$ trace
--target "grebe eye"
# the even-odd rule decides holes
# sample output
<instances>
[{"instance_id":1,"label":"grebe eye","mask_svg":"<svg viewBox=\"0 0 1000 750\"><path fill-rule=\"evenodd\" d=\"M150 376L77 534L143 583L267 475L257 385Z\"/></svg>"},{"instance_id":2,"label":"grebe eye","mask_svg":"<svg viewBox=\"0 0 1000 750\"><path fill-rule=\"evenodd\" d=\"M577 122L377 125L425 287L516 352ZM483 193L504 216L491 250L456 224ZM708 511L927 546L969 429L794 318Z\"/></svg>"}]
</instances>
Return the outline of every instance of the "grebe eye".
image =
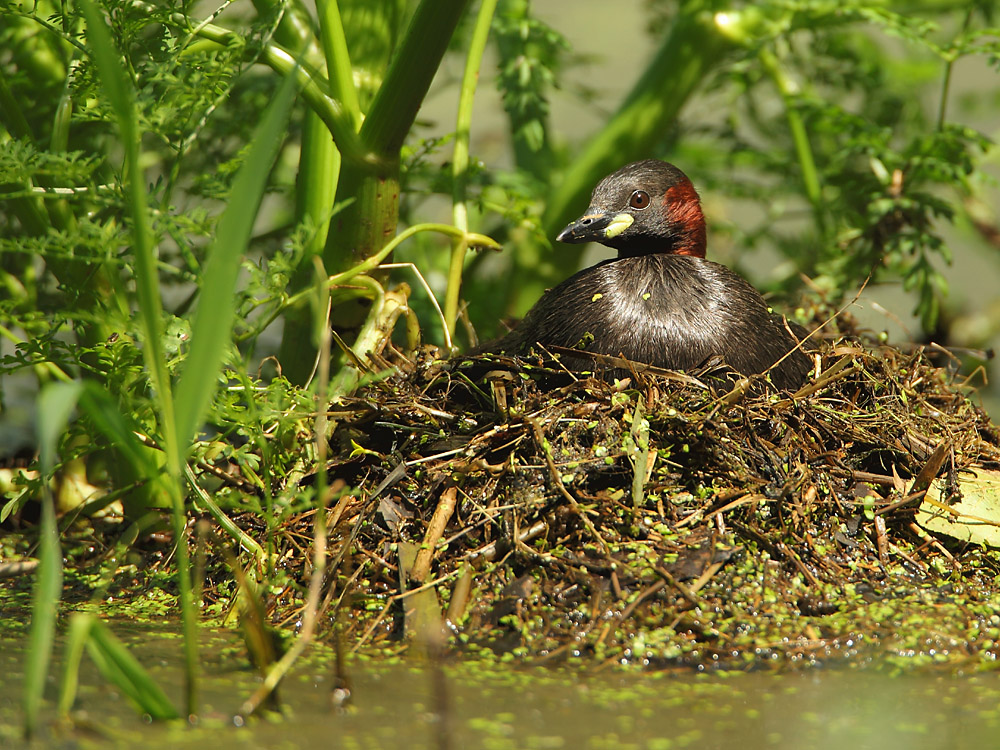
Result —
<instances>
[{"instance_id":1,"label":"grebe eye","mask_svg":"<svg viewBox=\"0 0 1000 750\"><path fill-rule=\"evenodd\" d=\"M638 190L633 192L630 198L629 203L630 207L637 209L645 209L650 203L649 194L642 190Z\"/></svg>"}]
</instances>

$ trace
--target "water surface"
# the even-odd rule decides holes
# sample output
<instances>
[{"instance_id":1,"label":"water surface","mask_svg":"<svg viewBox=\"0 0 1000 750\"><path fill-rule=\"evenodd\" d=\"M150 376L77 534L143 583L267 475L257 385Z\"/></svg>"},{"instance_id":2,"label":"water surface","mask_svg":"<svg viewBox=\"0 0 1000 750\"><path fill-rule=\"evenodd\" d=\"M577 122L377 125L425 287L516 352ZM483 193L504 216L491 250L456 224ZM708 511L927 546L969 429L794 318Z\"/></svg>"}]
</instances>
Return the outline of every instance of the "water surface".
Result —
<instances>
[{"instance_id":1,"label":"water surface","mask_svg":"<svg viewBox=\"0 0 1000 750\"><path fill-rule=\"evenodd\" d=\"M96 749L126 747L301 749L305 748L640 748L653 750L689 747L822 749L905 748L910 750L996 746L1000 731L1000 677L996 673L940 674L872 668L836 670L820 667L791 672L643 672L599 665L590 660L553 669L467 661L448 661L438 673L423 659L350 659L353 699L350 710L331 710L332 659L326 649L316 648L281 687L284 717L275 714L240 727L232 716L258 682L235 635L207 630L202 640L202 714L197 725L146 722L84 659L84 680L70 726L56 724L52 707L34 747ZM171 629L114 625L114 629L178 705L181 697L181 640ZM19 695L24 641L3 641L0 660L6 679L0 684L0 747L21 748ZM57 655L49 697L55 697L60 663ZM442 699L447 708L443 715L434 709Z\"/></svg>"}]
</instances>

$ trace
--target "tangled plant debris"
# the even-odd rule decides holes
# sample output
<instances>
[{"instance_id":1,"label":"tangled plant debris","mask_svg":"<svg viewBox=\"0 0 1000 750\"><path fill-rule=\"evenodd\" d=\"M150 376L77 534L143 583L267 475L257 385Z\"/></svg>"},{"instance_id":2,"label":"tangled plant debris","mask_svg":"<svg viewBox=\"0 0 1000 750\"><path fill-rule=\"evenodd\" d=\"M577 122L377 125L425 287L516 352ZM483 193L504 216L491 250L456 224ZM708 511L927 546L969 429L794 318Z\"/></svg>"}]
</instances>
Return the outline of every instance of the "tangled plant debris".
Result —
<instances>
[{"instance_id":1,"label":"tangled plant debris","mask_svg":"<svg viewBox=\"0 0 1000 750\"><path fill-rule=\"evenodd\" d=\"M338 405L330 474L356 490L341 492L330 519L348 642L358 646L421 633L422 623L446 621L458 647L490 649L549 660L580 654L650 665L762 664L882 656L983 663L997 656L1000 558L995 550L928 533L915 518L930 481L941 475L947 499L966 469L1000 465L1000 434L963 385L919 350L907 353L855 337L824 343L816 355L819 375L795 394L777 393L761 385L716 392L705 374L634 372L630 379L613 382L570 374L542 357L532 363L488 355L443 362L431 355L393 359L400 372Z\"/></svg>"}]
</instances>

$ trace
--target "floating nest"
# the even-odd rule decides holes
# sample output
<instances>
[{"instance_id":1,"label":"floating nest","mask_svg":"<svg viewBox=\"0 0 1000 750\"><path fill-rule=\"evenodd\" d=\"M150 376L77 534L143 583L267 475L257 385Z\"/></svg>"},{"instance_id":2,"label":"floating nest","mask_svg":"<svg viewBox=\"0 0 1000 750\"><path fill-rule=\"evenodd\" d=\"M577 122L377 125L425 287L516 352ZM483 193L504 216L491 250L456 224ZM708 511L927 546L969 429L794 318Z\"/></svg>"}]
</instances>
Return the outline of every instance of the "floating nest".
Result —
<instances>
[{"instance_id":1,"label":"floating nest","mask_svg":"<svg viewBox=\"0 0 1000 750\"><path fill-rule=\"evenodd\" d=\"M907 659L911 663L990 663L1000 647L1000 556L988 547L930 533L918 523L917 511L933 479L946 505L964 470L999 466L999 432L950 370L932 364L923 349L907 353L855 336L823 343L815 355L819 375L794 394L774 392L766 383L738 381L734 390L719 387L717 372L677 373L632 368L628 378L612 381L568 373L546 356L530 360L483 356L442 362L433 356L392 359L400 373L337 405L331 477L342 491L330 505L330 545L347 643L361 646L420 635L425 624L445 622L449 645L462 650L490 649L545 661L576 656L653 665L750 665ZM309 535L308 518L297 531Z\"/></svg>"}]
</instances>

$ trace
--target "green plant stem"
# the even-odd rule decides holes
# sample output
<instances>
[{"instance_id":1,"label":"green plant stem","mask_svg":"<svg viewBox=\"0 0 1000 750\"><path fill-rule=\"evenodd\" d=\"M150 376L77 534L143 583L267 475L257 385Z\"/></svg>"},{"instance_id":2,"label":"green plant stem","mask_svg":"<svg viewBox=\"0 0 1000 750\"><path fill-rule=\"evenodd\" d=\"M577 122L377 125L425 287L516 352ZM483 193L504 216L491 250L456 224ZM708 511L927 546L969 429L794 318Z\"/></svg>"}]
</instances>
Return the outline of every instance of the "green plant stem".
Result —
<instances>
[{"instance_id":1,"label":"green plant stem","mask_svg":"<svg viewBox=\"0 0 1000 750\"><path fill-rule=\"evenodd\" d=\"M294 57L285 51L270 44L264 51L263 60L276 72L286 75L295 75L303 98L306 102L320 117L330 130L344 159L361 164L376 165L383 162L374 151L366 146L355 131L350 113L336 100L325 91L326 82L310 68L304 65L296 67Z\"/></svg>"},{"instance_id":2,"label":"green plant stem","mask_svg":"<svg viewBox=\"0 0 1000 750\"><path fill-rule=\"evenodd\" d=\"M295 218L297 224L312 227L312 235L304 246L303 258L293 273L287 291L293 295L310 288L308 284L313 272L311 259L321 255L327 240L341 165L341 157L326 125L313 110L307 108L303 121L302 143L295 192ZM294 368L297 361L302 368L306 364L298 361L298 352L311 350L313 346L311 315L307 305L287 309L284 323L285 327L279 351L279 360L291 369L287 374L293 381L302 382L303 378Z\"/></svg>"},{"instance_id":3,"label":"green plant stem","mask_svg":"<svg viewBox=\"0 0 1000 750\"><path fill-rule=\"evenodd\" d=\"M639 511L644 502L644 492L649 466L649 424L644 413L644 398L640 396L637 400L635 409L632 416L632 423L630 433L632 439L633 461L633 480L632 484L633 516L633 523L637 520Z\"/></svg>"},{"instance_id":4,"label":"green plant stem","mask_svg":"<svg viewBox=\"0 0 1000 750\"><path fill-rule=\"evenodd\" d=\"M349 269L329 277L326 282L329 288L350 283L361 284L372 293L363 296L374 300L373 309L369 310L366 320L353 348L356 356L362 356L378 343L371 338L376 329L375 324L382 316L379 308L385 295L381 285L374 279L362 275L377 268L401 243L418 233L430 231L437 232L459 239L468 247L480 247L498 250L501 246L494 240L482 234L465 232L452 225L427 223L409 227L387 243L379 252ZM345 392L356 379L345 366L342 376L330 387L336 393ZM311 288L290 297L282 308L297 306L311 294ZM304 383L309 371L301 376ZM359 296L352 291L350 298ZM275 311L272 315L277 316L280 311Z\"/></svg>"},{"instance_id":5,"label":"green plant stem","mask_svg":"<svg viewBox=\"0 0 1000 750\"><path fill-rule=\"evenodd\" d=\"M238 543L241 549L245 549L250 552L256 563L263 565L268 564L268 557L263 548L251 537L236 525L214 501L208 493L201 488L193 471L186 465L183 470L188 483L198 497L201 503L208 512L216 521L222 529Z\"/></svg>"},{"instance_id":6,"label":"green plant stem","mask_svg":"<svg viewBox=\"0 0 1000 750\"><path fill-rule=\"evenodd\" d=\"M354 284L365 286L373 301L364 324L350 349L349 362L340 368L330 384L331 397L338 398L351 392L357 387L362 373L371 369L365 362L366 358L382 344L391 334L400 315L407 315L408 342L415 346L419 341L419 331L414 332L413 327L414 319L408 304L410 289L405 282L388 291L384 290L378 282L367 276L355 277Z\"/></svg>"},{"instance_id":7,"label":"green plant stem","mask_svg":"<svg viewBox=\"0 0 1000 750\"><path fill-rule=\"evenodd\" d=\"M793 80L786 74L773 50L765 47L760 50L759 58L764 68L771 77L783 100L787 120L794 144L806 195L812 207L817 228L821 237L826 237L826 218L819 172L816 165L805 124L796 105L797 87Z\"/></svg>"},{"instance_id":8,"label":"green plant stem","mask_svg":"<svg viewBox=\"0 0 1000 750\"><path fill-rule=\"evenodd\" d=\"M465 246L498 250L502 247L490 237L476 233L464 233L453 225L425 223L409 227L384 246L377 254L349 269L326 279L329 287L346 284L359 275L378 267L402 242L420 232L431 231L438 232L451 237L464 237ZM301 305L311 295L311 288L292 295L278 308L271 312L260 328L265 328L287 310Z\"/></svg>"},{"instance_id":9,"label":"green plant stem","mask_svg":"<svg viewBox=\"0 0 1000 750\"><path fill-rule=\"evenodd\" d=\"M67 383L73 382L73 378L52 362L45 361L32 364L41 381L50 376L62 382ZM5 326L0 325L0 335L10 341L16 346L26 343L25 340L18 336Z\"/></svg>"},{"instance_id":10,"label":"green plant stem","mask_svg":"<svg viewBox=\"0 0 1000 750\"><path fill-rule=\"evenodd\" d=\"M496 250L500 250L500 245L493 239L484 235L476 233L470 233L451 225L431 223L422 223L408 228L400 233L389 242L378 252L355 266L329 278L330 285L345 283L357 275L374 269L384 260L404 241L421 232L438 232L449 236L461 238L469 247L482 247Z\"/></svg>"},{"instance_id":11,"label":"green plant stem","mask_svg":"<svg viewBox=\"0 0 1000 750\"><path fill-rule=\"evenodd\" d=\"M338 128L350 130L349 137L361 141L356 154L345 149L346 137L334 129L334 137L343 157L337 189L337 202L344 205L349 197L354 200L333 218L323 257L323 265L330 272L345 270L377 253L396 232L399 206L400 150L441 61L468 0L423 0L416 9L358 134L353 131L345 108L337 104ZM282 366L287 376L296 382L303 382L315 359L315 349L305 331L313 330L306 321L286 320L284 336L292 343L282 345ZM361 311L353 305L332 310L331 321L341 331L356 330Z\"/></svg>"},{"instance_id":12,"label":"green plant stem","mask_svg":"<svg viewBox=\"0 0 1000 750\"><path fill-rule=\"evenodd\" d=\"M422 0L414 13L400 46L395 52L385 77L361 129L362 141L377 154L385 156L397 156L406 136L409 132L464 10L470 0Z\"/></svg>"},{"instance_id":13,"label":"green plant stem","mask_svg":"<svg viewBox=\"0 0 1000 750\"><path fill-rule=\"evenodd\" d=\"M340 102L353 124L355 131L360 129L362 121L357 89L354 83L352 66L339 7L337 0L316 0L320 29L320 40L326 60L328 80L332 97Z\"/></svg>"},{"instance_id":14,"label":"green plant stem","mask_svg":"<svg viewBox=\"0 0 1000 750\"><path fill-rule=\"evenodd\" d=\"M126 171L125 182L128 205L133 223L133 254L140 325L143 335L143 356L159 409L168 476L163 485L172 509L178 567L177 576L185 645L186 714L193 717L197 710L197 675L198 671L197 634L186 534L186 522L182 486L182 458L175 416L171 382L167 370L162 327L163 314L153 237L140 155L140 136L133 89L122 67L121 59L102 16L91 0L78 0L87 20L87 39L101 77L102 85L115 113L125 153Z\"/></svg>"},{"instance_id":15,"label":"green plant stem","mask_svg":"<svg viewBox=\"0 0 1000 750\"><path fill-rule=\"evenodd\" d=\"M488 236L476 233L466 233L454 226L446 224L422 223L408 228L395 237L376 254L347 270L329 277L326 282L330 287L346 284L359 275L374 269L404 241L421 232L438 232L451 237L464 237L465 244L470 247L479 247L500 251L501 245ZM300 304L312 291L305 290L288 298L282 309ZM280 311L272 315L277 317Z\"/></svg>"},{"instance_id":16,"label":"green plant stem","mask_svg":"<svg viewBox=\"0 0 1000 750\"><path fill-rule=\"evenodd\" d=\"M482 0L467 54L459 100L452 165L453 183L453 222L463 233L468 231L467 191L470 135L474 98L483 56L498 0ZM450 262L444 310L445 320L449 337L454 335L457 318L465 255L468 248L466 234L454 239Z\"/></svg>"},{"instance_id":17,"label":"green plant stem","mask_svg":"<svg viewBox=\"0 0 1000 750\"><path fill-rule=\"evenodd\" d=\"M314 433L318 468L316 490L312 566L307 597L303 613L301 630L295 641L281 659L270 668L261 685L241 706L240 714L244 716L252 714L275 689L297 659L311 642L314 634L320 606L327 561L327 502L328 498L326 460L329 439L327 435L327 388L329 381L331 332L328 326L322 326L319 330L320 347L319 380L316 397L316 413ZM317 307L325 310L329 303L329 288L324 282L326 273L319 258L313 258L317 280L312 290L319 297Z\"/></svg>"},{"instance_id":18,"label":"green plant stem","mask_svg":"<svg viewBox=\"0 0 1000 750\"><path fill-rule=\"evenodd\" d=\"M412 126L468 0L421 0L412 18L360 130L360 139L374 160L366 162L345 158L338 190L338 200L354 197L354 202L336 217L338 231L331 231L324 257L324 265L329 270L345 269L377 252L395 231L398 220L400 149Z\"/></svg>"},{"instance_id":19,"label":"green plant stem","mask_svg":"<svg viewBox=\"0 0 1000 750\"><path fill-rule=\"evenodd\" d=\"M308 223L313 229L313 233L306 245L302 273L308 273L310 268L308 261L313 256L320 254L325 246L336 193L341 162L340 154L327 127L313 110L306 110L303 122L301 157L296 178L295 212L297 224ZM293 289L302 289L303 283L293 284Z\"/></svg>"},{"instance_id":20,"label":"green plant stem","mask_svg":"<svg viewBox=\"0 0 1000 750\"><path fill-rule=\"evenodd\" d=\"M305 253L291 279L289 292L295 293L307 287L314 272L311 259L321 253L326 245L342 160L330 130L313 109L308 109L304 118L301 153L296 181L296 224L312 226L314 232L305 247ZM355 132L361 127L361 113L353 80L353 73L337 0L321 0L317 5L320 33L331 97L340 103ZM279 353L280 361L289 363L297 361L296 352L312 348L310 308L304 306L289 310Z\"/></svg>"},{"instance_id":21,"label":"green plant stem","mask_svg":"<svg viewBox=\"0 0 1000 750\"><path fill-rule=\"evenodd\" d=\"M380 162L377 155L365 147L354 128L351 116L341 103L328 94L328 83L307 60L296 66L296 57L275 43L265 45L260 53L260 60L280 75L294 75L301 95L306 102L320 117L330 130L344 159L372 166ZM171 16L171 20L180 27L217 45L225 46L239 38L234 32L211 23L202 23L192 27L189 17L179 13ZM133 3L136 7L154 10L150 4L138 0Z\"/></svg>"},{"instance_id":22,"label":"green plant stem","mask_svg":"<svg viewBox=\"0 0 1000 750\"><path fill-rule=\"evenodd\" d=\"M937 131L943 130L946 119L947 105L950 92L950 87L953 68L957 54L954 45L948 51L946 56L937 119ZM977 5L971 2L966 12L959 36L964 36L967 32Z\"/></svg>"}]
</instances>

